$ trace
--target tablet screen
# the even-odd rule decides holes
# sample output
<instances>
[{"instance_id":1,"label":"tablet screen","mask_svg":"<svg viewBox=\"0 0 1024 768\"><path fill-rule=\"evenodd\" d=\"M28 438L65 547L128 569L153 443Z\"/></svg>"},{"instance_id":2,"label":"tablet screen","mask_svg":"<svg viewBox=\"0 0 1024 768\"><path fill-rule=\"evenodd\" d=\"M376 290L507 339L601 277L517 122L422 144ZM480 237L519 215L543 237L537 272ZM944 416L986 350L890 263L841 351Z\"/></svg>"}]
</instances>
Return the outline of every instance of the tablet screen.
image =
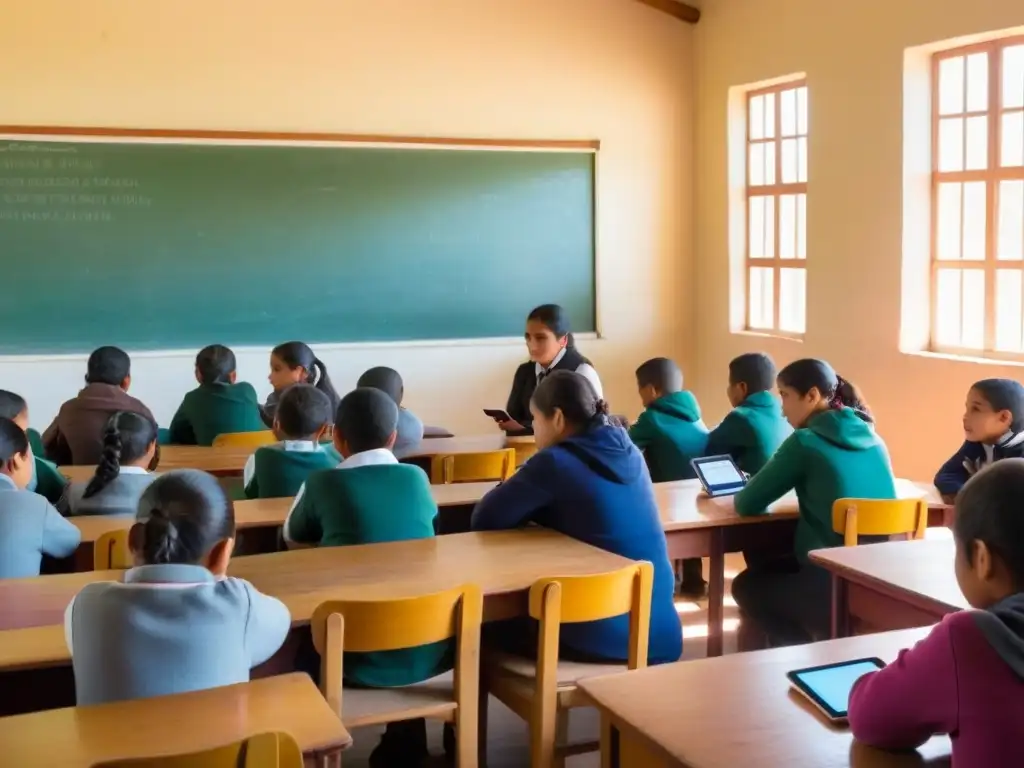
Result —
<instances>
[{"instance_id":1,"label":"tablet screen","mask_svg":"<svg viewBox=\"0 0 1024 768\"><path fill-rule=\"evenodd\" d=\"M877 659L864 659L825 667L793 672L790 677L827 708L834 717L845 717L848 707L850 693L855 682L865 674L876 671L881 667Z\"/></svg>"},{"instance_id":2,"label":"tablet screen","mask_svg":"<svg viewBox=\"0 0 1024 768\"><path fill-rule=\"evenodd\" d=\"M740 484L744 484L744 478L732 460L726 458L718 460L702 462L700 466L706 484L710 487L717 487Z\"/></svg>"}]
</instances>

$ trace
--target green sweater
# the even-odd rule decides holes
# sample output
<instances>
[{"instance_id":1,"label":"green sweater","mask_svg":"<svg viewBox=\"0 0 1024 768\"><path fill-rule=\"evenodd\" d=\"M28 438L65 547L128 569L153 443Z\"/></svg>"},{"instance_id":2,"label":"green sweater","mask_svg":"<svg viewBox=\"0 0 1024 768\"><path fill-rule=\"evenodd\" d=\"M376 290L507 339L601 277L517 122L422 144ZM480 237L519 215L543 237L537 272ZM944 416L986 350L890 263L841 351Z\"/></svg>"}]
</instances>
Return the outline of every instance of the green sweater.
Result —
<instances>
[{"instance_id":1,"label":"green sweater","mask_svg":"<svg viewBox=\"0 0 1024 768\"><path fill-rule=\"evenodd\" d=\"M726 416L723 420L708 436L707 455L730 455L742 471L752 475L759 472L783 442L793 431L782 413L780 402L770 391L760 391L752 394Z\"/></svg>"},{"instance_id":2,"label":"green sweater","mask_svg":"<svg viewBox=\"0 0 1024 768\"><path fill-rule=\"evenodd\" d=\"M255 390L249 383L201 385L187 394L172 420L169 430L169 439L172 444L209 446L217 436L224 434L263 431L266 427L260 415L259 404Z\"/></svg>"},{"instance_id":3,"label":"green sweater","mask_svg":"<svg viewBox=\"0 0 1024 768\"><path fill-rule=\"evenodd\" d=\"M645 453L653 483L695 478L695 473L690 463L691 459L704 456L709 432L701 419L700 409L694 396L688 390L663 395L649 405L629 431L630 439Z\"/></svg>"},{"instance_id":4,"label":"green sweater","mask_svg":"<svg viewBox=\"0 0 1024 768\"><path fill-rule=\"evenodd\" d=\"M320 471L310 476L285 524L285 537L292 542L336 546L367 544L433 538L437 509L426 474L417 466L398 464L382 464ZM363 653L346 653L344 661L344 677L347 682L368 687L392 687L414 684L452 669L454 641L443 641L409 649Z\"/></svg>"},{"instance_id":5,"label":"green sweater","mask_svg":"<svg viewBox=\"0 0 1024 768\"><path fill-rule=\"evenodd\" d=\"M742 517L763 514L769 505L791 490L796 490L800 514L794 544L795 555L805 563L808 551L840 545L844 538L832 528L832 504L840 498L896 499L895 483L886 446L870 424L864 421L850 408L818 412L804 427L796 430L784 441L775 454L735 497L735 508Z\"/></svg>"},{"instance_id":6,"label":"green sweater","mask_svg":"<svg viewBox=\"0 0 1024 768\"><path fill-rule=\"evenodd\" d=\"M252 472L246 471L247 480L244 491L245 497L250 499L291 497L297 495L311 474L317 471L336 468L342 459L333 446L316 446L316 450L308 450L302 451L288 450L287 443L279 443L272 445L258 448L252 458Z\"/></svg>"}]
</instances>

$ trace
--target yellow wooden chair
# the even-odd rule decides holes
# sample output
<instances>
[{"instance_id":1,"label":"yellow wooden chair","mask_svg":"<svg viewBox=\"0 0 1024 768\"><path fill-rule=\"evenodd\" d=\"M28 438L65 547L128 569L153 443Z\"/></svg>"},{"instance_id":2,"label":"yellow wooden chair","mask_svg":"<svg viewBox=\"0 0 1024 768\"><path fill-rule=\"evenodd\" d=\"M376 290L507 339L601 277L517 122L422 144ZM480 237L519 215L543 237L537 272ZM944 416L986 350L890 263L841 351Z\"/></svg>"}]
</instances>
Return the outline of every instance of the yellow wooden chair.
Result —
<instances>
[{"instance_id":1,"label":"yellow wooden chair","mask_svg":"<svg viewBox=\"0 0 1024 768\"><path fill-rule=\"evenodd\" d=\"M285 733L267 733L249 737L229 745L190 754L111 761L95 764L91 768L303 768L303 760L300 748L292 736Z\"/></svg>"},{"instance_id":2,"label":"yellow wooden chair","mask_svg":"<svg viewBox=\"0 0 1024 768\"><path fill-rule=\"evenodd\" d=\"M832 512L832 521L834 532L844 535L844 546L857 546L859 536L891 536L903 534L912 539L924 539L928 521L928 503L923 499L879 500L841 498L834 502Z\"/></svg>"},{"instance_id":3,"label":"yellow wooden chair","mask_svg":"<svg viewBox=\"0 0 1024 768\"><path fill-rule=\"evenodd\" d=\"M576 682L583 678L646 667L654 567L642 561L615 572L586 576L544 578L532 584L529 595L529 616L539 621L537 661L485 648L481 668L480 707L480 763L484 764L486 744L487 695L492 694L529 724L531 763L532 768L564 767L566 758L598 749L598 741L570 745L566 743L569 709L590 705L578 692ZM595 621L628 613L631 618L627 665L558 661L560 624Z\"/></svg>"},{"instance_id":4,"label":"yellow wooden chair","mask_svg":"<svg viewBox=\"0 0 1024 768\"><path fill-rule=\"evenodd\" d=\"M271 430L263 430L265 431L231 433L219 434L212 443L213 448L250 448L254 449L275 443L277 439Z\"/></svg>"},{"instance_id":5,"label":"yellow wooden chair","mask_svg":"<svg viewBox=\"0 0 1024 768\"><path fill-rule=\"evenodd\" d=\"M510 478L516 469L516 451L513 447L494 451L474 453L440 454L431 458L431 483L436 484L445 484L502 480Z\"/></svg>"},{"instance_id":6,"label":"yellow wooden chair","mask_svg":"<svg viewBox=\"0 0 1024 768\"><path fill-rule=\"evenodd\" d=\"M129 530L127 528L104 533L94 542L94 570L127 569L133 567L133 560L128 543Z\"/></svg>"},{"instance_id":7,"label":"yellow wooden chair","mask_svg":"<svg viewBox=\"0 0 1024 768\"><path fill-rule=\"evenodd\" d=\"M333 601L321 603L312 614L311 625L314 646L321 656L321 691L349 729L417 718L438 719L456 724L458 768L473 768L477 759L477 708L479 693L480 632L482 617L482 593L476 585L466 585L443 592L400 599ZM343 652L368 652L404 649L453 638L457 639L454 671L411 686L379 689L343 688ZM340 764L340 755L328 759Z\"/></svg>"}]
</instances>

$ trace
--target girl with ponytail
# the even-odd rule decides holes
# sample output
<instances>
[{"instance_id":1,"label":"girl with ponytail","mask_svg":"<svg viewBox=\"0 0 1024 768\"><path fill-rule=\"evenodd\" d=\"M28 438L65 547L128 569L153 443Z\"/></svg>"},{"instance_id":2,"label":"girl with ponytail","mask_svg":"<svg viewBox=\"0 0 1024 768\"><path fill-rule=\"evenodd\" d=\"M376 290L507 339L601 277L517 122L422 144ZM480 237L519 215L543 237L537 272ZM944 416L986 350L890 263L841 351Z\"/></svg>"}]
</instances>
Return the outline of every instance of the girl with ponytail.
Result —
<instances>
[{"instance_id":1,"label":"girl with ponytail","mask_svg":"<svg viewBox=\"0 0 1024 768\"><path fill-rule=\"evenodd\" d=\"M68 500L71 515L134 515L140 495L155 478L151 473L157 462L157 425L146 416L132 412L117 412L110 416L103 434L103 447L101 457L93 478L86 483L75 483L70 487Z\"/></svg>"},{"instance_id":2,"label":"girl with ponytail","mask_svg":"<svg viewBox=\"0 0 1024 768\"><path fill-rule=\"evenodd\" d=\"M299 383L312 385L328 396L331 404L331 415L335 413L340 402L340 398L331 381L325 364L319 359L308 345L302 342L294 341L281 344L272 350L270 358L270 372L268 379L274 390L260 410L264 421L268 427L272 427L278 401L282 393L291 385Z\"/></svg>"}]
</instances>

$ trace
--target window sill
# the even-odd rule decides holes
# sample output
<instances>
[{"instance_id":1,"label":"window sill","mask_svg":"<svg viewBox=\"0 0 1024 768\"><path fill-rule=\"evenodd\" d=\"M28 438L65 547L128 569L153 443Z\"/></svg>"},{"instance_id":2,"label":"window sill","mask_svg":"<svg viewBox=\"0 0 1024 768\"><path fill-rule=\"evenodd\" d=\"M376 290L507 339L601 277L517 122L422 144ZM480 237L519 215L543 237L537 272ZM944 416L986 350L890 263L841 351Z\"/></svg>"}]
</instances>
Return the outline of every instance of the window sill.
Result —
<instances>
[{"instance_id":1,"label":"window sill","mask_svg":"<svg viewBox=\"0 0 1024 768\"><path fill-rule=\"evenodd\" d=\"M976 365L1019 367L1024 367L1024 357L1018 356L1012 357L995 355L986 357L983 353L975 354L963 354L926 350L904 351L905 355L949 362L964 363Z\"/></svg>"},{"instance_id":2,"label":"window sill","mask_svg":"<svg viewBox=\"0 0 1024 768\"><path fill-rule=\"evenodd\" d=\"M732 335L760 338L768 338L802 344L804 341L804 335L789 334L780 332L765 330L754 330L744 329L746 330L732 331Z\"/></svg>"}]
</instances>

